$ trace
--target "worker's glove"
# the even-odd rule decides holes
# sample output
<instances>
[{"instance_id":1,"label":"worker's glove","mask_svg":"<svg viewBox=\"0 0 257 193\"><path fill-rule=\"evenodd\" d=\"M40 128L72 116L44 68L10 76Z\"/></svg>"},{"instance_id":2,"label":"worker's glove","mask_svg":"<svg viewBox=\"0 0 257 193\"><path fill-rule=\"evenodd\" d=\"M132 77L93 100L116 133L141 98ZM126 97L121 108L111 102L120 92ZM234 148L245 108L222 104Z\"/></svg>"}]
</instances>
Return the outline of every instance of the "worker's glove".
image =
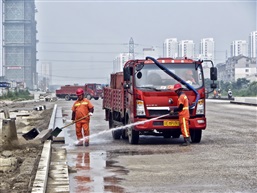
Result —
<instances>
[{"instance_id":1,"label":"worker's glove","mask_svg":"<svg viewBox=\"0 0 257 193\"><path fill-rule=\"evenodd\" d=\"M91 112L90 111L88 115L91 116L94 114Z\"/></svg>"}]
</instances>

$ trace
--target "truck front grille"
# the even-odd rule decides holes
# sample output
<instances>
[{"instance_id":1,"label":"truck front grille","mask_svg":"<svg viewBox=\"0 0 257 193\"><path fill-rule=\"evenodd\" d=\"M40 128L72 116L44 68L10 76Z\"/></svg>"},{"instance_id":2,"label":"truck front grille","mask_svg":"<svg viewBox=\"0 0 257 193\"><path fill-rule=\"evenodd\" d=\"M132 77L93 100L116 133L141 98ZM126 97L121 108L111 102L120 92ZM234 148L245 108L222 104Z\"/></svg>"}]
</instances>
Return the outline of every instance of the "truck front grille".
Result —
<instances>
[{"instance_id":1,"label":"truck front grille","mask_svg":"<svg viewBox=\"0 0 257 193\"><path fill-rule=\"evenodd\" d=\"M169 113L169 111L167 110L148 110L149 114L149 116L159 116L164 115Z\"/></svg>"}]
</instances>

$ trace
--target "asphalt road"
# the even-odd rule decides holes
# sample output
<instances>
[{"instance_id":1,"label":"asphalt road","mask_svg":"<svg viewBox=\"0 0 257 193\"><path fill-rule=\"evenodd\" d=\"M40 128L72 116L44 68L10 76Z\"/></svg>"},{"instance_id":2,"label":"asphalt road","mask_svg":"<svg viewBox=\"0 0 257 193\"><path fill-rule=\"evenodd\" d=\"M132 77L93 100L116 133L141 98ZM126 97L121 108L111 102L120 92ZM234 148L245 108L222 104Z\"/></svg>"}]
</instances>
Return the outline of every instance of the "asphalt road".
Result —
<instances>
[{"instance_id":1,"label":"asphalt road","mask_svg":"<svg viewBox=\"0 0 257 193\"><path fill-rule=\"evenodd\" d=\"M89 147L75 147L73 143L75 139L75 130L73 125L65 130L69 136L64 147L67 149L67 156L70 173L69 175L71 192L132 192L130 193L139 192L149 193L164 192L179 192L184 193L199 192L228 193L232 192L253 193L257 192L257 152L256 148L257 118L257 108L253 106L246 106L234 104L230 104L229 101L211 100L207 100L207 129L203 132L202 141L198 144L193 144L188 147L178 146L182 141L182 137L178 139L165 139L162 137L140 137L140 143L137 145L130 145L127 141L121 140L113 140L111 134L108 130L108 123L104 119L104 111L102 108L102 100L91 100L95 107L95 111L90 124L92 139ZM62 107L64 117L69 124L73 101L64 101L58 100L58 105Z\"/></svg>"}]
</instances>

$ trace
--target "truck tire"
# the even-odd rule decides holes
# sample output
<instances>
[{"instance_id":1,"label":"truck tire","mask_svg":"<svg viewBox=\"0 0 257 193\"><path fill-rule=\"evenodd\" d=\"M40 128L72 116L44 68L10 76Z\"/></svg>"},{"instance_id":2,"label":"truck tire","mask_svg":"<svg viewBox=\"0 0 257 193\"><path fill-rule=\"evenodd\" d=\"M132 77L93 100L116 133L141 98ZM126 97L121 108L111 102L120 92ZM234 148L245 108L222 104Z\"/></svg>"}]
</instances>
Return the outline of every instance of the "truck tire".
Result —
<instances>
[{"instance_id":1,"label":"truck tire","mask_svg":"<svg viewBox=\"0 0 257 193\"><path fill-rule=\"evenodd\" d=\"M132 127L127 128L128 132L128 140L130 144L138 144L139 140L139 131L134 130L134 129L133 125ZM131 124L130 118L128 121L128 124Z\"/></svg>"},{"instance_id":2,"label":"truck tire","mask_svg":"<svg viewBox=\"0 0 257 193\"><path fill-rule=\"evenodd\" d=\"M202 134L202 130L200 130L192 129L191 131L190 129L190 134L192 143L199 143L201 140Z\"/></svg>"},{"instance_id":3,"label":"truck tire","mask_svg":"<svg viewBox=\"0 0 257 193\"><path fill-rule=\"evenodd\" d=\"M126 129L122 129L122 136L121 134L122 139L127 140L128 139L128 135Z\"/></svg>"},{"instance_id":4,"label":"truck tire","mask_svg":"<svg viewBox=\"0 0 257 193\"><path fill-rule=\"evenodd\" d=\"M120 139L122 134L122 130L120 129L116 129L118 130L113 130L112 133L113 139L118 140Z\"/></svg>"},{"instance_id":5,"label":"truck tire","mask_svg":"<svg viewBox=\"0 0 257 193\"><path fill-rule=\"evenodd\" d=\"M92 98L90 94L87 94L86 97L88 100L91 100Z\"/></svg>"},{"instance_id":6,"label":"truck tire","mask_svg":"<svg viewBox=\"0 0 257 193\"><path fill-rule=\"evenodd\" d=\"M139 131L134 130L131 126L128 130L128 139L130 144L138 144L139 140Z\"/></svg>"},{"instance_id":7,"label":"truck tire","mask_svg":"<svg viewBox=\"0 0 257 193\"><path fill-rule=\"evenodd\" d=\"M70 96L68 95L66 95L65 98L66 101L69 101L70 100Z\"/></svg>"},{"instance_id":8,"label":"truck tire","mask_svg":"<svg viewBox=\"0 0 257 193\"><path fill-rule=\"evenodd\" d=\"M112 133L113 139L118 140L121 138L122 131L120 130L122 129L117 129L119 130L112 130ZM115 125L113 123L113 117L111 112L109 115L109 129L111 129L115 128Z\"/></svg>"}]
</instances>

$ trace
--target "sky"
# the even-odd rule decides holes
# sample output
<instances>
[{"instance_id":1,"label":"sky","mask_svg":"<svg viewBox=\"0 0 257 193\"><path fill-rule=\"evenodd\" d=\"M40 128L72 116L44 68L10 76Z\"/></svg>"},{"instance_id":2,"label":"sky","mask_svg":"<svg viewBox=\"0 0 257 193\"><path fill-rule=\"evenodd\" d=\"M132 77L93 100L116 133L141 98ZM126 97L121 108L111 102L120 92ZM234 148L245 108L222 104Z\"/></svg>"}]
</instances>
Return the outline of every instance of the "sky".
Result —
<instances>
[{"instance_id":1,"label":"sky","mask_svg":"<svg viewBox=\"0 0 257 193\"><path fill-rule=\"evenodd\" d=\"M36 8L39 11L36 13L37 29L38 33L37 38L39 41L37 45L38 71L39 75L42 75L41 66L49 62L51 66L52 84L83 84L89 82L108 84L109 78L112 71L114 58L120 53L129 51L129 39L133 38L135 45L135 57L141 57L143 53L143 48L157 47L162 54L163 41L167 38L176 38L179 40L193 40L195 44L196 52L198 52L199 45L202 38L214 38L215 44L215 63L226 62L226 56L230 57L230 45L233 40L248 40L250 32L257 30L256 15L257 8L256 1L208 1L182 0L178 1L166 0L153 1L141 0L120 0L112 1L108 0L102 1L94 0L90 1L84 0L51 0L35 0Z\"/></svg>"}]
</instances>

